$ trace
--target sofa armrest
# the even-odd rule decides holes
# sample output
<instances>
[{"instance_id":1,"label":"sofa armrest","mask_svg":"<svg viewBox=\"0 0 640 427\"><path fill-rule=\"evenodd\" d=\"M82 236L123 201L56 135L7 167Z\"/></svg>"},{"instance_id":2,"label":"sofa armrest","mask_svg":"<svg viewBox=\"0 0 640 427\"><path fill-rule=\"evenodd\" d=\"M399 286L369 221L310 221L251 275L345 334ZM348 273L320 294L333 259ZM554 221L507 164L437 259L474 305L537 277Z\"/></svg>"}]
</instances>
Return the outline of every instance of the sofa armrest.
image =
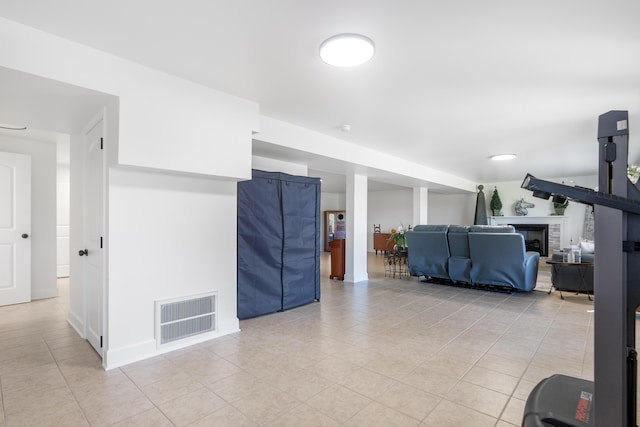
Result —
<instances>
[{"instance_id":1,"label":"sofa armrest","mask_svg":"<svg viewBox=\"0 0 640 427\"><path fill-rule=\"evenodd\" d=\"M528 251L525 255L525 264L524 268L525 278L525 290L530 291L535 288L537 280L540 255L538 252Z\"/></svg>"},{"instance_id":2,"label":"sofa armrest","mask_svg":"<svg viewBox=\"0 0 640 427\"><path fill-rule=\"evenodd\" d=\"M539 260L540 256L539 252L533 251L527 251L525 255L525 265L527 265L531 262L534 262L539 263Z\"/></svg>"}]
</instances>

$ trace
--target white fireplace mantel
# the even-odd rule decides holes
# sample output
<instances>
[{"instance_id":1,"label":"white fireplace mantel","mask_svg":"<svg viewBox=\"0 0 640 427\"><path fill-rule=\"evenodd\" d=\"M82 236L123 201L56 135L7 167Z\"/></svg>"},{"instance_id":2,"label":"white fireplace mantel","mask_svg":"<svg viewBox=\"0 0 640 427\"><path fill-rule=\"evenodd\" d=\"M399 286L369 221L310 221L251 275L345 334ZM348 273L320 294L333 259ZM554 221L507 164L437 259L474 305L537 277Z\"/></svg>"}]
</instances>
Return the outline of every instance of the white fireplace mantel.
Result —
<instances>
[{"instance_id":1,"label":"white fireplace mantel","mask_svg":"<svg viewBox=\"0 0 640 427\"><path fill-rule=\"evenodd\" d=\"M569 238L570 231L567 222L570 217L557 215L541 216L532 216L527 215L523 216L489 216L489 225L504 225L527 224L545 224L549 225L560 224L560 248L568 247L570 243L570 236Z\"/></svg>"}]
</instances>

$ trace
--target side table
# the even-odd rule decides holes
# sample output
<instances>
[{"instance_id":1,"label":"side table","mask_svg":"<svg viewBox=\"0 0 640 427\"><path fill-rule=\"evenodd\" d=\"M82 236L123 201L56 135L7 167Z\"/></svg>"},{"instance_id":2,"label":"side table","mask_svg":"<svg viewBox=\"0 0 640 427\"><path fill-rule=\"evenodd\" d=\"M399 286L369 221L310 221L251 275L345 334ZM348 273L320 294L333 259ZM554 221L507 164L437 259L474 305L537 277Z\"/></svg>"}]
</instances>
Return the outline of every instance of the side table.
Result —
<instances>
[{"instance_id":1,"label":"side table","mask_svg":"<svg viewBox=\"0 0 640 427\"><path fill-rule=\"evenodd\" d=\"M385 276L395 278L397 274L397 276L401 278L404 277L409 277L408 264L408 257L406 251L391 251L385 255L384 264Z\"/></svg>"},{"instance_id":2,"label":"side table","mask_svg":"<svg viewBox=\"0 0 640 427\"><path fill-rule=\"evenodd\" d=\"M588 267L593 265L593 262L587 261L577 263L575 262L567 262L556 260L547 260L546 263L551 265L551 268L554 269L554 275L557 276L558 274L558 268L563 267L573 268L577 269L578 275L580 280L578 284L578 288L576 292L577 296L580 292L583 287L587 294L590 301L593 299L585 283L585 274ZM559 290L561 299L565 299L560 288ZM551 294L551 288L548 293ZM551 284L555 287L555 284Z\"/></svg>"}]
</instances>

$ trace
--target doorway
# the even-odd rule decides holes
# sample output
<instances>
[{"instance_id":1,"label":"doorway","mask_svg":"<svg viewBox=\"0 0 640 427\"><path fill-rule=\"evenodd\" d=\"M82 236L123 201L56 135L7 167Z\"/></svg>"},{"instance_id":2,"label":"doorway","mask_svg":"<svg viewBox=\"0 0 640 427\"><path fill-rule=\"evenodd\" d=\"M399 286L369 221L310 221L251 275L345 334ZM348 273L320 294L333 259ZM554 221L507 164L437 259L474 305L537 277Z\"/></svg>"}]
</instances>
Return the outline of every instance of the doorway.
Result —
<instances>
[{"instance_id":1,"label":"doorway","mask_svg":"<svg viewBox=\"0 0 640 427\"><path fill-rule=\"evenodd\" d=\"M43 190L32 187L32 197L46 197L52 202L44 207L32 206L32 215L51 215L47 223L30 234L31 246L38 248L32 252L32 299L48 298L57 295L57 277L68 275L70 279L68 321L80 335L86 338L89 312L87 305L88 292L85 288L82 265L86 259L78 256L78 250L88 248L81 236L84 227L82 202L83 166L84 160L78 149L87 130L105 117L112 119L108 128L111 135L117 135L117 121L119 105L117 96L0 66L0 90L3 94L3 101L0 107L0 122L23 125L27 128L16 135L15 144L6 151L21 153L26 144L53 147L63 138L68 139L71 149L67 160L70 185L73 194L67 227L70 231L68 241L69 248L60 250L70 255L67 266L58 272L57 252L58 236L67 236L63 233L56 233L57 225L56 218L56 166L55 151L45 164L32 167L32 176L38 176L42 171L42 165L53 173L47 180L52 186ZM104 302L104 288L105 284L104 261L101 274L100 305ZM52 295L39 292L38 285L46 282L47 291L56 292ZM105 311L101 309L97 317L104 326ZM100 188L100 195L94 196L103 201L105 196L104 188ZM41 264L37 257L46 252L46 262ZM44 247L36 239L45 239ZM104 212L104 203L99 211ZM101 217L102 224L107 220Z\"/></svg>"},{"instance_id":2,"label":"doorway","mask_svg":"<svg viewBox=\"0 0 640 427\"><path fill-rule=\"evenodd\" d=\"M326 210L324 213L324 252L330 252L329 243L335 239L339 238L344 239L345 237L345 222L346 212L343 210Z\"/></svg>"}]
</instances>

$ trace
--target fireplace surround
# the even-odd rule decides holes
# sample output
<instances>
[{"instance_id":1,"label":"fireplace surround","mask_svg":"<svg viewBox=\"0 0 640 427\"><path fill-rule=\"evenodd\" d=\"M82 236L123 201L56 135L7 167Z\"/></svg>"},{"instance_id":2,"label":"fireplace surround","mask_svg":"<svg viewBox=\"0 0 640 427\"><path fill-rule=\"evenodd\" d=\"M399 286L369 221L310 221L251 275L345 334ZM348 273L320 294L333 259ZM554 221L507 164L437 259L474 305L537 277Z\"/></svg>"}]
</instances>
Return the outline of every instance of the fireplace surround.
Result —
<instances>
[{"instance_id":1,"label":"fireplace surround","mask_svg":"<svg viewBox=\"0 0 640 427\"><path fill-rule=\"evenodd\" d=\"M547 225L547 240L546 255L540 256L551 256L554 252L559 251L563 248L568 246L570 242L568 222L568 217L556 215L542 216L489 216L489 225L512 225L517 229L522 225L526 226L535 225ZM525 236L526 241L529 236ZM538 239L533 237L532 240Z\"/></svg>"},{"instance_id":2,"label":"fireplace surround","mask_svg":"<svg viewBox=\"0 0 640 427\"><path fill-rule=\"evenodd\" d=\"M521 233L524 237L526 250L538 252L542 256L547 257L549 256L548 249L548 242L549 224L513 224L516 232Z\"/></svg>"}]
</instances>

